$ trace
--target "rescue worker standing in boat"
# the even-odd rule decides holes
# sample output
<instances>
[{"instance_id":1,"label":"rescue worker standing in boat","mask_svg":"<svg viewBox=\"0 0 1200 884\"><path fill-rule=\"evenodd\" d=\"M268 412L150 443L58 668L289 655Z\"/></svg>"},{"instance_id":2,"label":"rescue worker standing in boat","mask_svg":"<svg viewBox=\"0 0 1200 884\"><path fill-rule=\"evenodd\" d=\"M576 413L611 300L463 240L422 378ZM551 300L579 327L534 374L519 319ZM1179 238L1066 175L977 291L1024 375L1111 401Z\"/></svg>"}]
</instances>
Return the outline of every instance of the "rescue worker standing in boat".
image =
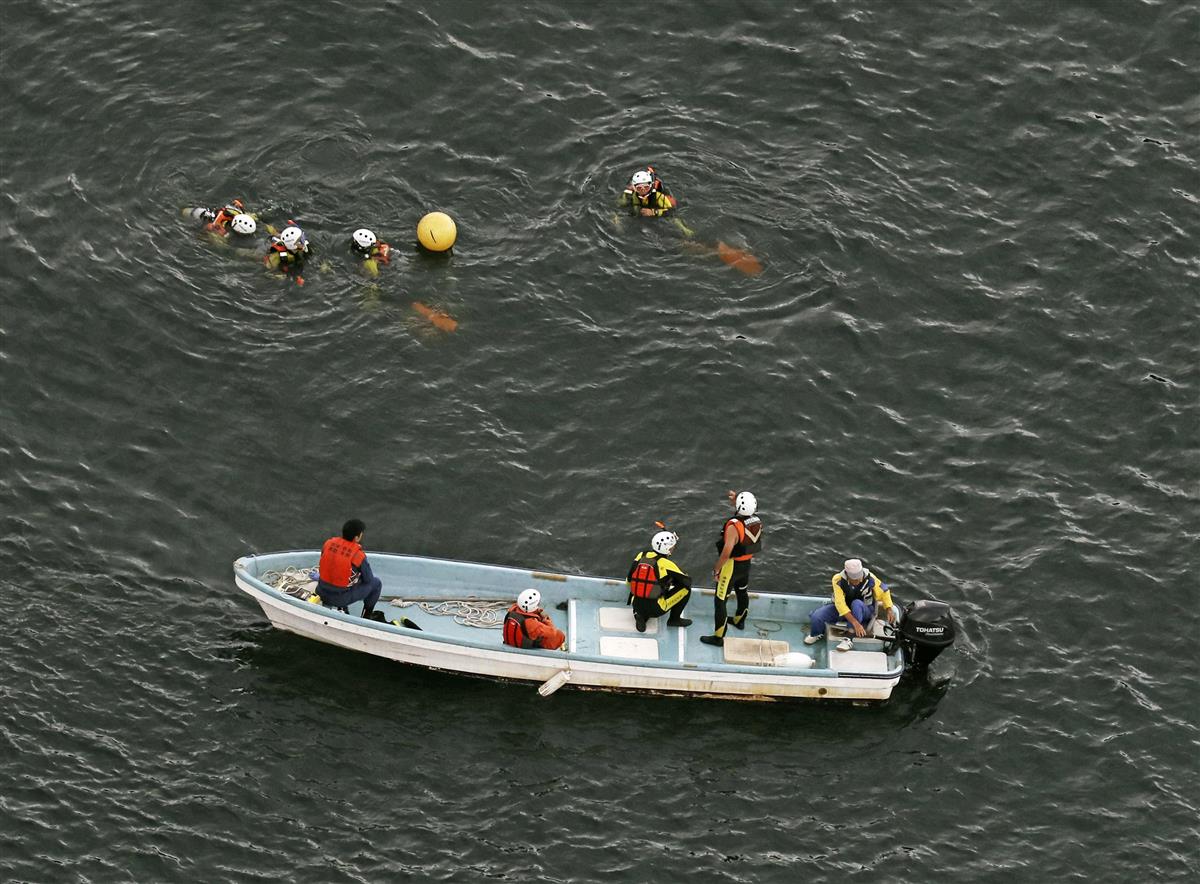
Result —
<instances>
[{"instance_id":1,"label":"rescue worker standing in boat","mask_svg":"<svg viewBox=\"0 0 1200 884\"><path fill-rule=\"evenodd\" d=\"M391 248L389 244L379 240L371 230L366 228L359 228L352 234L350 247L353 255L361 261L360 267L363 273L371 277L378 277L382 265L386 265L390 263Z\"/></svg>"},{"instance_id":2,"label":"rescue worker standing in boat","mask_svg":"<svg viewBox=\"0 0 1200 884\"><path fill-rule=\"evenodd\" d=\"M731 490L727 494L736 514L726 520L716 546L719 554L713 569L713 575L716 581L715 604L715 626L713 635L701 636L701 642L717 646L723 646L727 627L730 623L740 630L744 629L748 614L749 596L748 589L751 564L754 555L761 550L763 525L756 514L757 506L755 495L747 491L736 493ZM727 598L731 591L737 595L737 609L732 618L727 616Z\"/></svg>"},{"instance_id":3,"label":"rescue worker standing in boat","mask_svg":"<svg viewBox=\"0 0 1200 884\"><path fill-rule=\"evenodd\" d=\"M668 626L687 627L693 620L681 617L691 595L691 578L670 558L679 538L673 531L663 530L653 536L650 549L636 554L627 576L630 591L627 603L632 603L636 630L644 633L648 620L669 612Z\"/></svg>"},{"instance_id":4,"label":"rescue worker standing in boat","mask_svg":"<svg viewBox=\"0 0 1200 884\"><path fill-rule=\"evenodd\" d=\"M515 604L508 610L503 622L503 641L505 645L521 648L536 648L556 651L564 646L565 634L555 626L547 613L542 609L540 592L531 588L520 593Z\"/></svg>"},{"instance_id":5,"label":"rescue worker standing in boat","mask_svg":"<svg viewBox=\"0 0 1200 884\"><path fill-rule=\"evenodd\" d=\"M289 219L288 225L280 234L272 236L269 249L262 262L270 269L292 277L298 286L304 284L302 273L305 262L312 254L307 237L302 229Z\"/></svg>"},{"instance_id":6,"label":"rescue worker standing in boat","mask_svg":"<svg viewBox=\"0 0 1200 884\"><path fill-rule=\"evenodd\" d=\"M317 592L323 604L345 611L349 605L359 601L363 602L362 618L383 621L383 613L373 611L382 591L382 581L374 576L361 544L366 525L360 519L350 519L343 525L341 535L329 538L323 545L320 559Z\"/></svg>"}]
</instances>

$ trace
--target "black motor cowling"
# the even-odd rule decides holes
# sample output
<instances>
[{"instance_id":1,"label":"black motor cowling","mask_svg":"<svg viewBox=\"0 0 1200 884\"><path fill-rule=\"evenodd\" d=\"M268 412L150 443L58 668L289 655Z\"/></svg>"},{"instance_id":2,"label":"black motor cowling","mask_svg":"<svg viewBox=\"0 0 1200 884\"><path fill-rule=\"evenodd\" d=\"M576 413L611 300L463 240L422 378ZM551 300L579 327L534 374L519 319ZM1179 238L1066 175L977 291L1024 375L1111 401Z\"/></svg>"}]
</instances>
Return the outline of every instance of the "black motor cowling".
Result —
<instances>
[{"instance_id":1,"label":"black motor cowling","mask_svg":"<svg viewBox=\"0 0 1200 884\"><path fill-rule=\"evenodd\" d=\"M944 650L954 643L956 629L950 605L936 600L916 600L905 606L898 632L899 640L904 650L906 660L913 669L924 669Z\"/></svg>"}]
</instances>

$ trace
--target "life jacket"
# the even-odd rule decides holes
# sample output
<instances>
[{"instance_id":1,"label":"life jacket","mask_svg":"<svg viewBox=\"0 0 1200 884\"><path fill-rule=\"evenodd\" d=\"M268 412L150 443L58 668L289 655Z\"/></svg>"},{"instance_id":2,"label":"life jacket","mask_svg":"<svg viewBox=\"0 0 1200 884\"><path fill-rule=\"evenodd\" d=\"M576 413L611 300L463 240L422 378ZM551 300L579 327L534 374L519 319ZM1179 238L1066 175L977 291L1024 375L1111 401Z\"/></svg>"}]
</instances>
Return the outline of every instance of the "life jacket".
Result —
<instances>
[{"instance_id":1,"label":"life jacket","mask_svg":"<svg viewBox=\"0 0 1200 884\"><path fill-rule=\"evenodd\" d=\"M356 583L359 575L355 568L365 560L365 553L361 545L352 540L346 540L339 536L335 536L328 539L323 546L319 564L319 579L323 582L339 588L348 588Z\"/></svg>"},{"instance_id":2,"label":"life jacket","mask_svg":"<svg viewBox=\"0 0 1200 884\"><path fill-rule=\"evenodd\" d=\"M374 245L369 248L364 250L355 243L352 243L351 247L354 254L363 261L370 260L375 260L382 264L389 264L392 248L387 242L377 241Z\"/></svg>"},{"instance_id":3,"label":"life jacket","mask_svg":"<svg viewBox=\"0 0 1200 884\"><path fill-rule=\"evenodd\" d=\"M289 269L302 263L302 253L291 252L277 237L272 237L269 251L262 261L269 267L272 255L277 255L279 264L278 269L286 273Z\"/></svg>"},{"instance_id":4,"label":"life jacket","mask_svg":"<svg viewBox=\"0 0 1200 884\"><path fill-rule=\"evenodd\" d=\"M661 586L659 582L658 555L655 551L647 551L638 554L635 558L627 580L632 596L640 598L654 598L661 594Z\"/></svg>"},{"instance_id":5,"label":"life jacket","mask_svg":"<svg viewBox=\"0 0 1200 884\"><path fill-rule=\"evenodd\" d=\"M214 219L206 225L205 229L211 231L219 233L223 235L227 233L227 227L234 217L244 211L244 206L240 200L236 199L231 202L233 203L224 206L216 212Z\"/></svg>"},{"instance_id":6,"label":"life jacket","mask_svg":"<svg viewBox=\"0 0 1200 884\"><path fill-rule=\"evenodd\" d=\"M763 526L759 517L756 515L748 517L735 516L727 520L723 525L715 545L718 553L723 552L725 531L729 524L733 523L736 527L738 538L729 556L735 561L748 561L752 559L753 555L761 550Z\"/></svg>"},{"instance_id":7,"label":"life jacket","mask_svg":"<svg viewBox=\"0 0 1200 884\"><path fill-rule=\"evenodd\" d=\"M879 584L879 580L869 570L864 568L864 580L856 587L851 584L844 571L838 573L834 578L834 582L842 592L848 607L854 599L859 599L874 610L875 603L875 587Z\"/></svg>"},{"instance_id":8,"label":"life jacket","mask_svg":"<svg viewBox=\"0 0 1200 884\"><path fill-rule=\"evenodd\" d=\"M533 648L541 646L531 638L525 625L527 620L531 618L537 619L535 615L529 614L521 610L515 603L507 612L503 624L503 644L520 648Z\"/></svg>"}]
</instances>

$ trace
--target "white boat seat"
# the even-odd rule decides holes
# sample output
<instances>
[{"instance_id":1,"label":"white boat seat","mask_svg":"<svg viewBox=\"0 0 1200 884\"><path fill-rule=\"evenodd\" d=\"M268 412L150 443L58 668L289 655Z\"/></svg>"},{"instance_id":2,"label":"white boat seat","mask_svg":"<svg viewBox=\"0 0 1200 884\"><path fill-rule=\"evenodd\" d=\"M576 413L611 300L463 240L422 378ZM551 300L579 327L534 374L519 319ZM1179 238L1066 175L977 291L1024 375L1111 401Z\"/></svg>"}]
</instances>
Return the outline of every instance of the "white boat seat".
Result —
<instances>
[{"instance_id":1,"label":"white boat seat","mask_svg":"<svg viewBox=\"0 0 1200 884\"><path fill-rule=\"evenodd\" d=\"M860 651L853 650L844 652L832 651L829 655L829 665L831 669L840 672L883 673L888 671L889 667L887 656L879 651Z\"/></svg>"},{"instance_id":2,"label":"white boat seat","mask_svg":"<svg viewBox=\"0 0 1200 884\"><path fill-rule=\"evenodd\" d=\"M726 663L738 665L771 666L777 665L776 658L790 654L789 642L773 640L732 637L726 636L724 642L724 659Z\"/></svg>"},{"instance_id":3,"label":"white boat seat","mask_svg":"<svg viewBox=\"0 0 1200 884\"><path fill-rule=\"evenodd\" d=\"M599 612L599 626L603 630L626 632L636 632L636 628L633 610L631 606L621 607L600 607ZM656 635L658 631L658 618L652 618L647 621L645 634Z\"/></svg>"},{"instance_id":4,"label":"white boat seat","mask_svg":"<svg viewBox=\"0 0 1200 884\"><path fill-rule=\"evenodd\" d=\"M601 656L653 660L659 660L658 640L654 639L620 636L602 636L599 643Z\"/></svg>"}]
</instances>

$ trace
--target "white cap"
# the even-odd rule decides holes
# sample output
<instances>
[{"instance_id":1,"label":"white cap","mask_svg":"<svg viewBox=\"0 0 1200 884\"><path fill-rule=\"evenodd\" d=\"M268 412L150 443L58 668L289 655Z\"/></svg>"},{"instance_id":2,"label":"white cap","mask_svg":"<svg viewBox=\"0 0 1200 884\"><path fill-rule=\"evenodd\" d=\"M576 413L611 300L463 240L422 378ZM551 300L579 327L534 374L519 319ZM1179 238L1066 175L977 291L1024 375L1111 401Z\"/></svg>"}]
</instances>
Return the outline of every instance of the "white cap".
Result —
<instances>
[{"instance_id":1,"label":"white cap","mask_svg":"<svg viewBox=\"0 0 1200 884\"><path fill-rule=\"evenodd\" d=\"M863 564L860 559L847 559L844 564L844 572L847 578L851 580L856 581L862 578L864 574Z\"/></svg>"}]
</instances>

